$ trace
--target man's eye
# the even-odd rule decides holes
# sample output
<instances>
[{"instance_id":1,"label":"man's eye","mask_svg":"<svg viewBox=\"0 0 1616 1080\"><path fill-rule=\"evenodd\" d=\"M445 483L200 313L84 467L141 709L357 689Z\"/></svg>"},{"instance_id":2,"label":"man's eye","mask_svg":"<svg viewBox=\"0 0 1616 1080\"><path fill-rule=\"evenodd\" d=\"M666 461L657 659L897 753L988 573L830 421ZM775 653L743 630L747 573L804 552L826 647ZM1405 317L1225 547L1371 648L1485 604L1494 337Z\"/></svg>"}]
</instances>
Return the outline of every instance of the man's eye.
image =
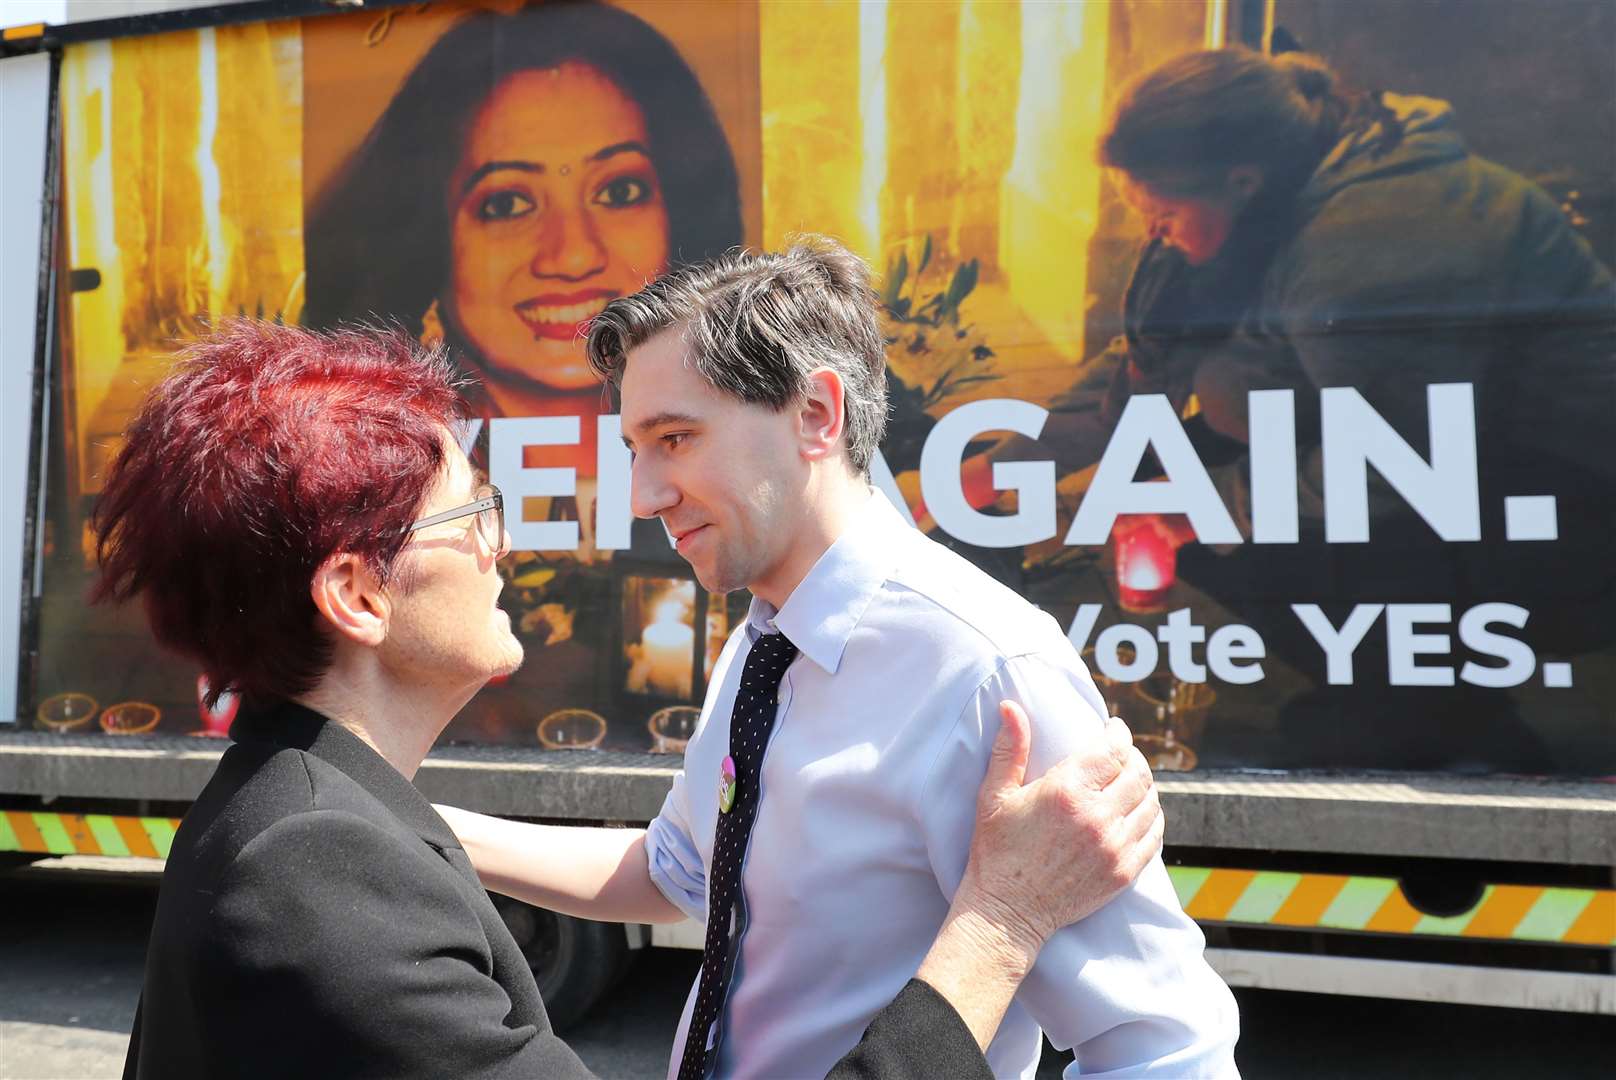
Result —
<instances>
[{"instance_id":1,"label":"man's eye","mask_svg":"<svg viewBox=\"0 0 1616 1080\"><path fill-rule=\"evenodd\" d=\"M535 209L535 202L526 195L516 191L505 190L493 192L485 196L478 202L475 213L480 221L508 220L526 215Z\"/></svg>"},{"instance_id":2,"label":"man's eye","mask_svg":"<svg viewBox=\"0 0 1616 1080\"><path fill-rule=\"evenodd\" d=\"M612 208L622 208L642 204L650 198L652 192L651 185L644 179L632 176L625 176L613 180L602 186L595 195L593 200L596 204Z\"/></svg>"},{"instance_id":3,"label":"man's eye","mask_svg":"<svg viewBox=\"0 0 1616 1080\"><path fill-rule=\"evenodd\" d=\"M670 433L662 437L664 443L671 449L676 449L688 439L688 433Z\"/></svg>"}]
</instances>

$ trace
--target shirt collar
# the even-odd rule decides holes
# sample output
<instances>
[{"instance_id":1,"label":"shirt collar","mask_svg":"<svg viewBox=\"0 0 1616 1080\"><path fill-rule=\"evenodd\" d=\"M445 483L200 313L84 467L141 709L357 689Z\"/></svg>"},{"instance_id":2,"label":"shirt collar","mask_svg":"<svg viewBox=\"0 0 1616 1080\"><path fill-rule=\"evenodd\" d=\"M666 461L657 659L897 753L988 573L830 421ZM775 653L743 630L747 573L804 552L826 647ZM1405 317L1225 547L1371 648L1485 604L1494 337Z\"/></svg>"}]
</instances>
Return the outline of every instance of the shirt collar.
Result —
<instances>
[{"instance_id":1,"label":"shirt collar","mask_svg":"<svg viewBox=\"0 0 1616 1080\"><path fill-rule=\"evenodd\" d=\"M755 596L747 617L754 635L780 631L808 658L828 673L835 675L847 643L872 599L885 584L894 563L896 547L889 539L894 530L910 528L882 492L875 491L834 543L821 556L779 609Z\"/></svg>"}]
</instances>

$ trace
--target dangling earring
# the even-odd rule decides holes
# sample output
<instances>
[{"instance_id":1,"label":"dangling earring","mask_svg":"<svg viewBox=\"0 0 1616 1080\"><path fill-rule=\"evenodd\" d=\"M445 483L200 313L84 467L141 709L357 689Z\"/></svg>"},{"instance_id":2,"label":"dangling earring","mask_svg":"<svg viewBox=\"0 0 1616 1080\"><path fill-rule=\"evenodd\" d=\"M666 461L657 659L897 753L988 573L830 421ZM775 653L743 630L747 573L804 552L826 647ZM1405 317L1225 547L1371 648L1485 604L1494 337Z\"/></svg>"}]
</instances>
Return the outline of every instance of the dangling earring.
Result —
<instances>
[{"instance_id":1,"label":"dangling earring","mask_svg":"<svg viewBox=\"0 0 1616 1080\"><path fill-rule=\"evenodd\" d=\"M422 344L431 347L435 347L442 344L445 339L445 334L439 311L439 300L435 298L421 317L421 325L420 340Z\"/></svg>"}]
</instances>

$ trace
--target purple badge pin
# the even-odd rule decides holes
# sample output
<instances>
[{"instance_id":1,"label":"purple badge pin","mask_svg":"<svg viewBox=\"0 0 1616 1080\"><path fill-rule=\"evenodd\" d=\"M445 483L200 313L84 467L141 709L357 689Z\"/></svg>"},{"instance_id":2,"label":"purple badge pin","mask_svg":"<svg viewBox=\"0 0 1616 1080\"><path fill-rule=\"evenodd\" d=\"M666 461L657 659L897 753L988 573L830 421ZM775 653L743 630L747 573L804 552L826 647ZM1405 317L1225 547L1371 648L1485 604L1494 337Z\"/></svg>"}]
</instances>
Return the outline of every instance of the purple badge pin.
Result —
<instances>
[{"instance_id":1,"label":"purple badge pin","mask_svg":"<svg viewBox=\"0 0 1616 1080\"><path fill-rule=\"evenodd\" d=\"M737 791L737 775L735 763L731 756L726 756L722 761L720 767L719 808L721 812L728 813L732 808Z\"/></svg>"}]
</instances>

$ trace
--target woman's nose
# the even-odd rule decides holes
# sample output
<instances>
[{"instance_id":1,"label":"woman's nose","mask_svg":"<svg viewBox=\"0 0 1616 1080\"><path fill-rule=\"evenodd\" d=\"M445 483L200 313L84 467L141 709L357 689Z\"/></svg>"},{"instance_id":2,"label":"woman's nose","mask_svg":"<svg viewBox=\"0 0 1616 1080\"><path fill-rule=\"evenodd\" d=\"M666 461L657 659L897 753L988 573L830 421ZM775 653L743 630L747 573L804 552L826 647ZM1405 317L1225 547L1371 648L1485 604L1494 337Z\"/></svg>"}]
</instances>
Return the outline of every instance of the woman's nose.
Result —
<instances>
[{"instance_id":1,"label":"woman's nose","mask_svg":"<svg viewBox=\"0 0 1616 1080\"><path fill-rule=\"evenodd\" d=\"M530 264L530 272L537 278L556 278L573 281L586 279L602 271L607 263L607 252L587 211L580 208L558 208L547 215L538 247Z\"/></svg>"}]
</instances>

